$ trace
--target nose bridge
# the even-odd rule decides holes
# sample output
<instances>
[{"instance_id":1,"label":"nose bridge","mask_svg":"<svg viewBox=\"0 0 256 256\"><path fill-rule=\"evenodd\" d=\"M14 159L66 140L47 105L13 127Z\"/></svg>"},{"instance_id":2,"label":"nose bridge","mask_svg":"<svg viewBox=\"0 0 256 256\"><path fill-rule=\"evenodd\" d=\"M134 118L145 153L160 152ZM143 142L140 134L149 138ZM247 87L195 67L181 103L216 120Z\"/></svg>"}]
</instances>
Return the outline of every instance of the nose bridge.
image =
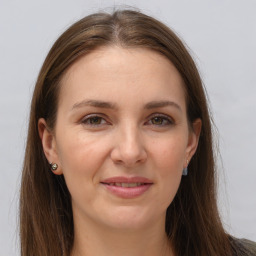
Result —
<instances>
[{"instance_id":1,"label":"nose bridge","mask_svg":"<svg viewBox=\"0 0 256 256\"><path fill-rule=\"evenodd\" d=\"M124 151L128 153L131 151L131 152L135 153L140 147L141 149L141 139L139 135L140 132L138 127L134 124L129 123L129 124L124 125L124 126L121 131L121 137L123 137L123 141L121 141L121 145L119 146L122 146Z\"/></svg>"},{"instance_id":2,"label":"nose bridge","mask_svg":"<svg viewBox=\"0 0 256 256\"><path fill-rule=\"evenodd\" d=\"M140 162L144 162L146 158L146 152L144 147L143 140L140 129L136 123L133 123L128 121L120 125L116 139L116 145L113 151L113 160L114 160L127 166L132 166Z\"/></svg>"}]
</instances>

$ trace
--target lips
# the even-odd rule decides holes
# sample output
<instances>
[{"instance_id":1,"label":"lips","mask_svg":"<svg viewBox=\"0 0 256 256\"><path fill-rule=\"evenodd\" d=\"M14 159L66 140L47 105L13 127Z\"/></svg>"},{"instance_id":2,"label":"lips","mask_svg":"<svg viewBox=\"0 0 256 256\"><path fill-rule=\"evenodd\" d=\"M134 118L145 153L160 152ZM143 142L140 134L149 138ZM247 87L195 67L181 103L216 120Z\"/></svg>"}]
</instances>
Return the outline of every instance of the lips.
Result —
<instances>
[{"instance_id":1,"label":"lips","mask_svg":"<svg viewBox=\"0 0 256 256\"><path fill-rule=\"evenodd\" d=\"M101 183L108 191L117 196L122 198L126 198L126 199L138 197L142 195L153 185L152 181L144 177L112 177L102 181Z\"/></svg>"},{"instance_id":2,"label":"lips","mask_svg":"<svg viewBox=\"0 0 256 256\"><path fill-rule=\"evenodd\" d=\"M108 185L112 186L123 187L127 187L131 188L132 187L139 187L137 186L145 185L145 183L108 183Z\"/></svg>"}]
</instances>

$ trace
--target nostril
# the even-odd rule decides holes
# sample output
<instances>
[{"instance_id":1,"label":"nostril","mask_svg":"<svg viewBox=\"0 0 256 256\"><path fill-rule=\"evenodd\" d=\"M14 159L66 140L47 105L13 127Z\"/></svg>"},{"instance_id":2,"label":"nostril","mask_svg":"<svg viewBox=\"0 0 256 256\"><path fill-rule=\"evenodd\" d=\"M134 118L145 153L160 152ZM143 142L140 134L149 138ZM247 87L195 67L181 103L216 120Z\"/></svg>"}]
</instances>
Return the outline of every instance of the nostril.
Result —
<instances>
[{"instance_id":1,"label":"nostril","mask_svg":"<svg viewBox=\"0 0 256 256\"><path fill-rule=\"evenodd\" d=\"M127 167L131 167L137 164L141 164L142 163L147 159L147 155L146 150L144 146L143 139L141 136L140 132L134 122L126 122L126 123L122 125L116 134L115 138L113 142L113 147L111 153L111 158L114 163L118 164L122 164Z\"/></svg>"},{"instance_id":2,"label":"nostril","mask_svg":"<svg viewBox=\"0 0 256 256\"><path fill-rule=\"evenodd\" d=\"M145 150L142 148L139 150L129 150L119 147L114 149L113 149L111 153L111 158L113 162L117 164L121 164L128 167L131 167L137 164L141 164L145 162L147 158L147 154Z\"/></svg>"}]
</instances>

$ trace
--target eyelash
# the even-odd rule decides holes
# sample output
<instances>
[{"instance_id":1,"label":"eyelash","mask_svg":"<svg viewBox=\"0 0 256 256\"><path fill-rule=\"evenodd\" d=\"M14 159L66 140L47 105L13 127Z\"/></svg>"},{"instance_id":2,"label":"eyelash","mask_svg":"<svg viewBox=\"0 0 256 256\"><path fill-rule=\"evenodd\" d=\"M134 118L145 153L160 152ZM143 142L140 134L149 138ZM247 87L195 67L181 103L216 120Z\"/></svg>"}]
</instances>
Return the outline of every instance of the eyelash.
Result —
<instances>
[{"instance_id":1,"label":"eyelash","mask_svg":"<svg viewBox=\"0 0 256 256\"><path fill-rule=\"evenodd\" d=\"M157 114L153 114L147 122L144 123L147 125L151 125L159 127L161 127L175 124L174 120L170 117L166 115L155 113ZM100 114L90 114L92 115L88 115L82 119L81 123L84 125L88 125L94 127L103 126L101 125L110 124L104 117L100 116ZM156 118L162 123L158 124L153 124L152 122L155 118L155 121L157 121ZM98 121L101 123L92 123L94 119L94 121ZM104 121L104 123L101 122Z\"/></svg>"},{"instance_id":2,"label":"eyelash","mask_svg":"<svg viewBox=\"0 0 256 256\"><path fill-rule=\"evenodd\" d=\"M103 117L98 114L91 114L93 115L88 115L84 118L83 118L81 122L83 123L81 124L92 126L98 126L106 124L108 124L108 123ZM97 119L101 121L104 120L104 124L100 123L101 124L94 124L90 122L94 119Z\"/></svg>"},{"instance_id":3,"label":"eyelash","mask_svg":"<svg viewBox=\"0 0 256 256\"><path fill-rule=\"evenodd\" d=\"M154 115L150 117L149 121L146 122L147 125L148 122L152 122L152 120L156 119L156 118L161 120L162 123L160 124L154 124L152 123L148 125L152 125L160 127L163 126L174 125L174 120L170 117L166 115L160 114L156 114L158 113L154 114L152 114ZM164 125L163 123L164 121Z\"/></svg>"}]
</instances>

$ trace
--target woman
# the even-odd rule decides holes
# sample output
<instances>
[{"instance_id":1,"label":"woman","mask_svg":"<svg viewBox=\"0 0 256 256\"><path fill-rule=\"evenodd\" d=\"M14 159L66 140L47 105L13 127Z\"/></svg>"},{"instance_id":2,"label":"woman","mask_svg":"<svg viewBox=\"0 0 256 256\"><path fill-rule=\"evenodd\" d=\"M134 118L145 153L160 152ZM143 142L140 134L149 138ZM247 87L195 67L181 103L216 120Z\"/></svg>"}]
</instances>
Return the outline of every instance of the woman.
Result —
<instances>
[{"instance_id":1,"label":"woman","mask_svg":"<svg viewBox=\"0 0 256 256\"><path fill-rule=\"evenodd\" d=\"M23 171L20 206L21 255L104 255L171 255L176 256L195 255L255 255L255 250L249 241L238 241L225 233L219 215L216 202L215 171L211 124L204 90L194 62L182 43L172 31L160 22L139 12L127 11L117 11L112 14L100 13L89 16L77 22L61 35L50 51L39 74L32 101L27 145Z\"/></svg>"}]
</instances>

